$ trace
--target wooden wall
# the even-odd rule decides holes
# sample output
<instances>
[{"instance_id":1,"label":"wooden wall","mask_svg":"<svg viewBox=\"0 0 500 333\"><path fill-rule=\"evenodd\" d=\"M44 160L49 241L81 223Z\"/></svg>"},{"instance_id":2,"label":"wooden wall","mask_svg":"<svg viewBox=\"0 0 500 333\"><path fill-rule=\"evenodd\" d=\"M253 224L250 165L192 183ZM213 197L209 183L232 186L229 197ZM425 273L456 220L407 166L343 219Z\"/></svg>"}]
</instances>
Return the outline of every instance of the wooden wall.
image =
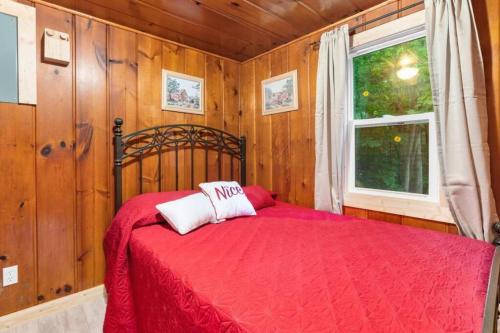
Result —
<instances>
[{"instance_id":1,"label":"wooden wall","mask_svg":"<svg viewBox=\"0 0 500 333\"><path fill-rule=\"evenodd\" d=\"M3 128L0 132L0 227L0 255L8 256L6 261L0 261L1 267L19 265L19 284L0 289L0 315L103 283L104 265L102 241L105 230L113 214L111 130L113 118L120 116L125 120L125 132L148 126L177 123L191 123L204 124L239 134L239 63L84 17L37 4L37 72L38 103L36 107L20 105L0 104L0 118ZM206 86L206 114L203 116L161 111L161 68L204 77ZM45 27L70 33L73 61L66 67L40 62L40 41ZM175 183L170 176L158 179L157 164L145 160L144 178L147 190L154 190L161 180L165 189L174 189ZM125 170L126 197L137 194L137 171L132 167ZM181 171L181 187L190 187L190 173ZM166 168L173 168L168 156L164 156ZM216 164L216 154L210 157L210 163ZM196 182L203 177L196 173Z\"/></svg>"},{"instance_id":2,"label":"wooden wall","mask_svg":"<svg viewBox=\"0 0 500 333\"><path fill-rule=\"evenodd\" d=\"M174 123L198 123L216 127L248 137L248 184L257 183L277 191L282 199L305 206L313 206L314 170L314 124L315 90L318 50L308 45L320 38L321 30L242 64L139 33L42 5L37 5L37 39L39 43L45 26L71 34L73 61L66 67L42 63L38 54L38 76L39 104L35 106L0 104L0 184L0 254L8 257L0 266L19 265L20 284L0 289L0 315L55 298L102 283L104 272L102 237L113 214L112 204L113 192L111 137L112 120L119 115L125 120L125 132L152 125ZM493 182L496 195L500 199L500 172L496 166L500 158L500 52L499 37L500 13L498 0L473 0L480 34L487 76ZM207 87L205 116L160 111L160 83L161 67L204 77ZM300 110L292 112L262 117L260 80L297 68L299 79ZM345 214L455 233L456 229L450 225L385 213L346 207ZM154 190L159 180L167 190L175 187L172 177L165 177L172 169L172 156L165 156L163 177L159 179L155 163L146 161L144 176L147 190ZM348 20L352 26L413 2L413 0L398 0L386 6ZM125 198L138 193L137 170L133 165L124 171ZM181 186L190 187L189 157L180 155L186 161L180 173ZM211 156L209 164L215 166L217 156ZM194 183L204 179L197 172ZM227 163L223 170L227 176Z\"/></svg>"},{"instance_id":3,"label":"wooden wall","mask_svg":"<svg viewBox=\"0 0 500 333\"><path fill-rule=\"evenodd\" d=\"M314 135L315 92L318 50L309 44L318 41L325 28L303 38L300 38L284 46L242 63L241 72L242 93L241 97L242 119L241 131L249 138L250 146L248 159L252 165L249 169L248 179L278 192L280 198L301 205L313 207L314 175ZM496 166L500 160L500 66L499 31L500 13L498 0L473 0L474 8L482 44L487 80L489 104L491 161L494 189L498 200L497 207L500 212L500 172ZM294 69L298 70L299 98L299 110L295 111L267 116L261 116L261 81L268 78ZM443 223L362 209L346 207L345 214L367 218L371 218L448 232L456 234L456 228ZM362 13L358 16L341 21L353 26L380 16L416 2L415 0L396 0L377 9ZM422 9L422 5L399 14L391 16L358 30L359 32Z\"/></svg>"}]
</instances>

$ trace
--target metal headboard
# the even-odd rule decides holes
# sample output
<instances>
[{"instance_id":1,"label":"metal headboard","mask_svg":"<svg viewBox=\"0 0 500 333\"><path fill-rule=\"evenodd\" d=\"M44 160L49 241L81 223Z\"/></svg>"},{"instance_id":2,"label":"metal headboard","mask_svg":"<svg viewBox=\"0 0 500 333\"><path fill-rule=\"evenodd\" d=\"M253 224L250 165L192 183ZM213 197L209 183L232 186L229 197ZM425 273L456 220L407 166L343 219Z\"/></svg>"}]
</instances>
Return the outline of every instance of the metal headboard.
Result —
<instances>
[{"instance_id":1,"label":"metal headboard","mask_svg":"<svg viewBox=\"0 0 500 333\"><path fill-rule=\"evenodd\" d=\"M125 161L139 162L139 180L140 192L143 192L142 164L145 157L157 155L158 165L158 191L162 192L162 153L175 151L175 178L176 190L179 190L179 150L186 149L190 151L191 165L191 189L194 189L194 168L195 149L203 149L205 153L205 179L208 179L208 151L214 151L218 152L218 179L222 178L222 154L230 156L230 171L231 179L234 179L234 159L240 162L240 182L242 186L246 186L246 140L244 136L239 138L227 132L206 126L187 124L180 124L159 126L143 129L126 135L122 134L123 119L117 117L114 121L114 164L115 186L115 210L118 211L122 204L122 168Z\"/></svg>"}]
</instances>

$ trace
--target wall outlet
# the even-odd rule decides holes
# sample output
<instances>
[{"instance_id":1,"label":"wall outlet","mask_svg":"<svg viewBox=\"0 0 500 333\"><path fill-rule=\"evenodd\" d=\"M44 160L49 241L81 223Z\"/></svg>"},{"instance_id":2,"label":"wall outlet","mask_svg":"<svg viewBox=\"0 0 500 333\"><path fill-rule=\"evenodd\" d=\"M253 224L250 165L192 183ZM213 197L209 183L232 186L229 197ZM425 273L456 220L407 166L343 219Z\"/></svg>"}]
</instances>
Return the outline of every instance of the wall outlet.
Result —
<instances>
[{"instance_id":1,"label":"wall outlet","mask_svg":"<svg viewBox=\"0 0 500 333\"><path fill-rule=\"evenodd\" d=\"M3 268L3 287L4 287L18 283L18 265L14 265L16 266L12 266Z\"/></svg>"}]
</instances>

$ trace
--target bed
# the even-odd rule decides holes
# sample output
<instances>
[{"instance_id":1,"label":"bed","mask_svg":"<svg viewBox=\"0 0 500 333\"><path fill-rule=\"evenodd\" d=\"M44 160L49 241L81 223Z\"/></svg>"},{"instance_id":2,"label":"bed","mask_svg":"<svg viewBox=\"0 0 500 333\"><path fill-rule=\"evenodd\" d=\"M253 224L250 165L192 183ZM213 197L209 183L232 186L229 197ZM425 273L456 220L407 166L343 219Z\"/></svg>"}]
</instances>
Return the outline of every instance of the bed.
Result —
<instances>
[{"instance_id":1,"label":"bed","mask_svg":"<svg viewBox=\"0 0 500 333\"><path fill-rule=\"evenodd\" d=\"M277 201L275 205L258 210L256 216L239 218L219 224L210 224L183 236L170 229L155 209L155 204L185 196L193 191L146 193L133 198L121 205L121 163L128 158L142 161L142 154L161 154L164 149L188 149L213 149L238 160L240 175L233 175L245 186L245 140L214 129L192 125L172 125L148 129L122 136L121 121L117 119L115 129L115 201L118 211L106 235L105 244L107 271L105 284L109 295L104 332L494 332L496 323L499 252L494 245L462 237L381 222L357 219L300 207Z\"/></svg>"}]
</instances>

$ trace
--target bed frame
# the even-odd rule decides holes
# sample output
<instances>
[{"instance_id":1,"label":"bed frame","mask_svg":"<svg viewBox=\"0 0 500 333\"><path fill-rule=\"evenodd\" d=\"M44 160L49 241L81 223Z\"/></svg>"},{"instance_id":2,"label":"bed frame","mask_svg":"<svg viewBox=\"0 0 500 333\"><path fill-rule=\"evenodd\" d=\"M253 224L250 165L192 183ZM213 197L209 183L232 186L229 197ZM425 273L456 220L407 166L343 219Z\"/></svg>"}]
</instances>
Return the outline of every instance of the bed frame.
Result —
<instances>
[{"instance_id":1,"label":"bed frame","mask_svg":"<svg viewBox=\"0 0 500 333\"><path fill-rule=\"evenodd\" d=\"M142 162L144 157L157 155L159 180L161 179L162 167L162 153L170 151L175 151L175 168L176 190L179 190L179 150L184 149L190 150L191 166L191 189L194 189L194 149L201 149L205 151L205 179L208 180L208 151L212 150L218 152L218 179L222 178L221 166L222 154L230 155L230 171L231 179L234 179L234 169L233 160L236 159L240 164L240 182L244 187L246 183L246 140L244 136L239 138L226 132L213 128L199 125L181 124L159 126L143 129L126 135L122 135L123 120L117 117L114 122L114 164L115 186L115 207L116 211L122 206L122 168L125 163L139 162L139 181L140 193L143 192ZM497 236L493 242L496 246L495 254L492 262L483 319L483 333L497 333L498 316L500 273L500 222L496 222L493 228ZM161 180L158 184L158 192L162 190Z\"/></svg>"},{"instance_id":2,"label":"bed frame","mask_svg":"<svg viewBox=\"0 0 500 333\"><path fill-rule=\"evenodd\" d=\"M143 129L123 136L122 130L123 122L122 118L115 118L114 123L114 162L115 190L115 212L122 206L122 167L126 164L138 162L139 166L139 191L143 194L143 159L152 156L156 156L158 165L158 179L162 179L162 153L175 151L175 189L179 191L179 150L186 150L190 151L191 167L191 189L195 189L194 179L195 163L195 150L201 150L205 152L204 157L205 180L208 181L208 161L209 151L216 151L218 155L217 162L218 179L222 179L222 155L229 156L230 164L230 180L238 180L242 186L246 186L246 138L243 136L239 138L231 134L221 130L205 126L189 124L179 124L159 126ZM240 165L239 180L234 174L234 160L238 161ZM158 180L158 192L162 192L162 183Z\"/></svg>"}]
</instances>

